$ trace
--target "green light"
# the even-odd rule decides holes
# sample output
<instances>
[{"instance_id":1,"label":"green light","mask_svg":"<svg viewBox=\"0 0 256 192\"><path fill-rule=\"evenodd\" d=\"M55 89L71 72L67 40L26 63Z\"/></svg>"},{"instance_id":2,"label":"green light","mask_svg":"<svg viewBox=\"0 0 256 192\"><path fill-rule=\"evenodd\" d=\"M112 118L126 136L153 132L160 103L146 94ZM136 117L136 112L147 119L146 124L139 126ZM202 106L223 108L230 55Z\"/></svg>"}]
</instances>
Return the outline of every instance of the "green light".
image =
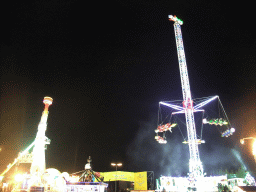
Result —
<instances>
[{"instance_id":1,"label":"green light","mask_svg":"<svg viewBox=\"0 0 256 192\"><path fill-rule=\"evenodd\" d=\"M177 18L178 23L182 25L183 23L183 21Z\"/></svg>"}]
</instances>

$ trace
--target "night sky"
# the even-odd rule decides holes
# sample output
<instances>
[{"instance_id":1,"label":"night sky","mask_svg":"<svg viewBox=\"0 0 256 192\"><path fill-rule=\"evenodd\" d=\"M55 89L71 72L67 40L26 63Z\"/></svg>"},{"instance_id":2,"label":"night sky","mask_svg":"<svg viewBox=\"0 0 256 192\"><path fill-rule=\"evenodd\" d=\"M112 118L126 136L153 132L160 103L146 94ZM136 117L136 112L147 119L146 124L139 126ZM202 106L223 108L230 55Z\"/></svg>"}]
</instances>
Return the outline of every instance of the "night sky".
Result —
<instances>
[{"instance_id":1,"label":"night sky","mask_svg":"<svg viewBox=\"0 0 256 192\"><path fill-rule=\"evenodd\" d=\"M114 162L123 162L122 171L154 171L156 178L160 175L185 175L188 171L189 150L187 145L182 144L183 139L179 131L175 130L167 135L167 145L160 145L154 139L158 116L158 105L160 101L182 100L180 76L173 25L168 19L169 14L175 15L184 21L182 31L192 95L195 98L219 95L231 123L237 130L231 138L222 138L216 128L204 129L203 138L207 143L199 146L201 160L208 175L215 174L218 169L235 169L242 165L255 174L255 163L251 153L252 141L246 141L244 146L239 143L239 139L245 137L256 137L255 85L256 81L255 53L256 45L253 4L243 2L228 4L221 1L172 1L168 0L150 1L137 0L88 1L50 0L52 1L35 1L31 3L24 1L9 1L2 9L0 47L0 143L2 150L0 154L0 172L16 158L19 152L25 149L35 138L44 106L42 102L45 95L53 98L53 104L49 109L48 125L46 134L51 140L51 144L47 146L46 155L47 167L71 173L83 170L88 157L91 156L93 169L99 172L116 170L109 163Z\"/></svg>"}]
</instances>

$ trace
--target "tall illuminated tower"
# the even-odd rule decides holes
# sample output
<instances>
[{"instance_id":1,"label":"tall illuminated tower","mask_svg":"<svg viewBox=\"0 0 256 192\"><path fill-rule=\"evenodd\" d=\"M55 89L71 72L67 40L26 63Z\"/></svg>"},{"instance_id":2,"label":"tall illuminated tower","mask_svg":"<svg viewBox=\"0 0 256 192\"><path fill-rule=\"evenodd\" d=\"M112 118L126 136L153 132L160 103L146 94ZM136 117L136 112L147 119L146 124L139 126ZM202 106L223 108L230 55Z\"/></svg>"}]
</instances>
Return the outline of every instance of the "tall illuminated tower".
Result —
<instances>
[{"instance_id":1,"label":"tall illuminated tower","mask_svg":"<svg viewBox=\"0 0 256 192\"><path fill-rule=\"evenodd\" d=\"M194 178L200 177L203 176L203 167L199 157L198 143L197 141L195 124L194 119L194 110L192 98L191 96L190 85L189 81L187 68L185 55L182 36L181 30L181 26L183 22L175 16L169 15L169 19L174 22L174 27L176 42L178 57L179 65L181 80L183 96L183 109L185 114L186 120L187 131L188 139L189 150L190 154L189 167L190 176Z\"/></svg>"},{"instance_id":2,"label":"tall illuminated tower","mask_svg":"<svg viewBox=\"0 0 256 192\"><path fill-rule=\"evenodd\" d=\"M33 158L30 171L32 176L35 176L37 184L40 184L41 179L41 175L44 173L45 169L45 154L46 144L50 144L50 140L45 136L45 133L47 128L48 110L50 105L52 104L53 100L51 97L44 97L43 103L45 104L45 107L43 112L41 118L40 122L38 126L38 130L35 141L35 145L32 152Z\"/></svg>"}]
</instances>

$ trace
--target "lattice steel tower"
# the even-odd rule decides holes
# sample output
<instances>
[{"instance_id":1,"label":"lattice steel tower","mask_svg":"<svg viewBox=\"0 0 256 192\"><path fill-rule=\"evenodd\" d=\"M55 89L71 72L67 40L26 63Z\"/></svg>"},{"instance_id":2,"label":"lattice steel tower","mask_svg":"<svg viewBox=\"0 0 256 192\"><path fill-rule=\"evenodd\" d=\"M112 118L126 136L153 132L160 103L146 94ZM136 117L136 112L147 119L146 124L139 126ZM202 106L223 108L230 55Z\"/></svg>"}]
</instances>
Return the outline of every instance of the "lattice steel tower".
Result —
<instances>
[{"instance_id":1,"label":"lattice steel tower","mask_svg":"<svg viewBox=\"0 0 256 192\"><path fill-rule=\"evenodd\" d=\"M169 15L169 20L174 21L174 27L176 42L178 57L181 80L183 97L183 107L186 119L187 132L188 140L189 151L190 153L189 168L190 176L194 178L201 177L203 176L203 167L199 157L198 143L197 142L196 131L194 119L194 112L193 101L191 97L191 94L189 81L187 68L185 55L182 36L181 30L181 26L183 22L175 16Z\"/></svg>"}]
</instances>

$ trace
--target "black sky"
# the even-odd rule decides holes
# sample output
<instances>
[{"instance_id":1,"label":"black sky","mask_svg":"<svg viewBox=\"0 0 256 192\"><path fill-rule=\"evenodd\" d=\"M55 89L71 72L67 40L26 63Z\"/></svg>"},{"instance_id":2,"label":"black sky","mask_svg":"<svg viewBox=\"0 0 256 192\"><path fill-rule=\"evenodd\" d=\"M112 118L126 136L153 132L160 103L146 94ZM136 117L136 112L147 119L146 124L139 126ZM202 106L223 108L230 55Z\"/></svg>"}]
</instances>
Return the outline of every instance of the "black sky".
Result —
<instances>
[{"instance_id":1,"label":"black sky","mask_svg":"<svg viewBox=\"0 0 256 192\"><path fill-rule=\"evenodd\" d=\"M154 139L157 121L158 101L182 99L181 85L173 25L168 19L169 14L176 15L184 21L182 30L192 94L194 98L219 95L232 124L236 129L235 135L230 139L220 138L219 133L205 133L206 145L201 149L200 156L206 170L211 172L219 167L239 167L242 163L233 155L240 151L244 164L253 164L254 160L250 152L251 142L244 146L239 145L239 138L256 135L255 130L256 117L255 106L255 54L256 46L253 5L244 2L234 3L195 1L144 1L140 0L122 1L96 1L92 2L51 0L53 1L36 1L32 3L17 1L10 2L2 8L0 48L1 78L0 143L4 150L1 153L1 171L22 150L32 142L35 137L43 108L42 100L44 96L51 96L54 100L50 110L46 135L52 140L46 152L47 167L53 167L70 173L82 170L89 155L92 157L94 171L112 171L111 162L123 162L123 171L154 171L158 174L182 174L188 172L188 147L181 144L183 138L177 131L166 146L159 145Z\"/></svg>"}]
</instances>

